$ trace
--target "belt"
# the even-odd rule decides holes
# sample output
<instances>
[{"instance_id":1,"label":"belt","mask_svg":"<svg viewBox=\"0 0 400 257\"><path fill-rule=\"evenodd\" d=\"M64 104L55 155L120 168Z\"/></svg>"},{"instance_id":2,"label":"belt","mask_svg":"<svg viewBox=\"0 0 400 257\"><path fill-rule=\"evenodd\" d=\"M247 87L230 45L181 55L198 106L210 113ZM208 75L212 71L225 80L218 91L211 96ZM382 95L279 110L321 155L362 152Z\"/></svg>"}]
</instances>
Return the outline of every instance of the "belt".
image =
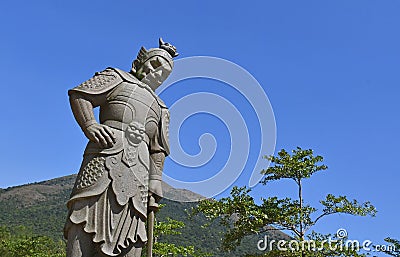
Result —
<instances>
[{"instance_id":1,"label":"belt","mask_svg":"<svg viewBox=\"0 0 400 257\"><path fill-rule=\"evenodd\" d=\"M103 122L103 124L113 128L121 131L125 131L129 125L129 124L119 121L111 120L107 120ZM145 133L144 132L144 137L143 142L144 140L146 144L149 145L149 140L150 142L149 136Z\"/></svg>"},{"instance_id":2,"label":"belt","mask_svg":"<svg viewBox=\"0 0 400 257\"><path fill-rule=\"evenodd\" d=\"M103 122L103 124L113 128L116 129L120 130L121 131L125 131L127 128L129 124L119 121L109 120L107 120Z\"/></svg>"}]
</instances>

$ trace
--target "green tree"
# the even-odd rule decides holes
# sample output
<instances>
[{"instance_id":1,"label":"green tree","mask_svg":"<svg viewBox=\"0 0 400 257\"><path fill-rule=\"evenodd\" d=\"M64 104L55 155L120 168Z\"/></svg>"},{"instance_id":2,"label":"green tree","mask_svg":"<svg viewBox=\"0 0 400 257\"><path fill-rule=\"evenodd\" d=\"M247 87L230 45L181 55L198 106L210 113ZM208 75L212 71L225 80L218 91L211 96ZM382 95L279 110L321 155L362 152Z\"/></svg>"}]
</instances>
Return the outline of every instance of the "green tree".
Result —
<instances>
[{"instance_id":1,"label":"green tree","mask_svg":"<svg viewBox=\"0 0 400 257\"><path fill-rule=\"evenodd\" d=\"M364 256L357 253L357 249L345 247L345 238L340 238L329 247L323 242L329 238L335 239L335 235L325 235L312 231L311 228L324 217L337 213L341 213L359 216L375 216L376 208L368 202L360 203L356 200L348 200L346 196L335 196L329 193L321 202L322 208L320 212L315 208L306 203L303 196L303 181L319 171L326 170L327 166L322 164L323 156L314 156L312 149L304 150L298 147L290 154L284 150L279 151L277 156L264 156L271 162L271 166L261 172L265 175L261 183L265 185L275 180L288 179L294 181L297 186L297 199L287 198L270 197L261 199L261 204L257 204L251 194L251 189L244 187L233 187L230 196L219 200L209 199L201 201L198 207L194 209L194 214L202 213L211 221L217 220L228 229L222 239L222 249L229 251L235 249L247 235L264 233L268 230L278 230L290 232L293 238L301 245L313 240L316 245L306 249L301 248L290 251L280 251L276 249L265 253L260 256Z\"/></svg>"},{"instance_id":2,"label":"green tree","mask_svg":"<svg viewBox=\"0 0 400 257\"><path fill-rule=\"evenodd\" d=\"M195 249L195 247L191 245L187 246L178 245L170 243L164 242L159 241L163 236L172 235L177 235L182 233L179 230L185 227L184 222L175 220L168 217L166 221L157 221L154 227L154 233L155 243L153 247L153 252L155 256L163 257L170 256L181 256L204 257L211 256L211 255ZM142 252L143 257L146 252L146 248ZM163 206L161 204L161 209Z\"/></svg>"},{"instance_id":3,"label":"green tree","mask_svg":"<svg viewBox=\"0 0 400 257\"><path fill-rule=\"evenodd\" d=\"M42 236L33 235L27 228L20 226L11 229L4 227L0 227L0 256L5 257L65 257L65 244L61 240L57 242L48 237Z\"/></svg>"},{"instance_id":4,"label":"green tree","mask_svg":"<svg viewBox=\"0 0 400 257\"><path fill-rule=\"evenodd\" d=\"M199 251L196 251L194 246L178 246L174 244L163 242L158 241L162 236L169 235L173 235L182 234L179 230L185 227L185 225L182 221L178 221L167 217L167 221L164 222L160 221L155 224L155 228L154 233L156 238L154 248L153 250L155 255L160 257L169 256L185 256L202 257L211 256L208 254L206 254Z\"/></svg>"},{"instance_id":5,"label":"green tree","mask_svg":"<svg viewBox=\"0 0 400 257\"><path fill-rule=\"evenodd\" d=\"M27 227L20 226L9 228L0 225L0 257L65 257L65 243L62 241L55 241L49 237L34 235ZM201 257L212 256L197 250L196 250L194 246L180 246L164 242L156 242L154 246L154 252L155 256L163 257L166 256L184 256ZM179 230L185 226L183 222L168 218L165 222L161 221L156 223L154 232L156 240L166 235L180 234ZM143 256L145 256L146 250L143 251Z\"/></svg>"}]
</instances>

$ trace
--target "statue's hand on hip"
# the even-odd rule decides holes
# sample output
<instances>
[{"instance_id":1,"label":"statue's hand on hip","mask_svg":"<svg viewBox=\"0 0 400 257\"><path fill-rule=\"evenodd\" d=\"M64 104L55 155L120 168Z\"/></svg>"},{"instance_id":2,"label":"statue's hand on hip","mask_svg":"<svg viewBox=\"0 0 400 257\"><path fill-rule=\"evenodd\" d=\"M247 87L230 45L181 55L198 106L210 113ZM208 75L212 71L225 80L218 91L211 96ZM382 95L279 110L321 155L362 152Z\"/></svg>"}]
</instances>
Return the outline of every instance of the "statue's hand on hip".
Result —
<instances>
[{"instance_id":1,"label":"statue's hand on hip","mask_svg":"<svg viewBox=\"0 0 400 257\"><path fill-rule=\"evenodd\" d=\"M96 123L87 127L84 131L85 134L88 139L92 141L97 143L100 147L105 148L110 148L116 143L116 139L114 133L111 128L105 125Z\"/></svg>"}]
</instances>

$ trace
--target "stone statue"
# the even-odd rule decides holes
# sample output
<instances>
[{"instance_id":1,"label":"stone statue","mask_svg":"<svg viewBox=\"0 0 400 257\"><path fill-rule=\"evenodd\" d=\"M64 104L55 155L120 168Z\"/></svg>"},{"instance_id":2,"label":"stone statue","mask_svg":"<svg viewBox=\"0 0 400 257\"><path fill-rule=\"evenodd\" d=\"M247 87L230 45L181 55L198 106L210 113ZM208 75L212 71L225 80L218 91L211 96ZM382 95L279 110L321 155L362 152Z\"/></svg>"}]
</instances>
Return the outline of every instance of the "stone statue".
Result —
<instances>
[{"instance_id":1,"label":"stone statue","mask_svg":"<svg viewBox=\"0 0 400 257\"><path fill-rule=\"evenodd\" d=\"M141 255L142 248L148 240L151 242L154 213L162 196L161 182L164 159L169 153L168 136L169 114L168 109L154 91L171 73L173 66L173 58L178 55L175 47L159 38L159 47L147 50L143 47L139 51L137 59L133 61L131 71L127 72L114 68L109 68L97 73L90 79L69 91L70 103L74 117L89 141L85 150L82 164L69 200L67 206L69 211L64 230L64 236L67 240L67 257L95 257L116 256L137 257ZM93 108L100 106L99 124L94 117ZM150 215L148 233L146 233L146 220ZM147 253L151 255L151 248Z\"/></svg>"}]
</instances>

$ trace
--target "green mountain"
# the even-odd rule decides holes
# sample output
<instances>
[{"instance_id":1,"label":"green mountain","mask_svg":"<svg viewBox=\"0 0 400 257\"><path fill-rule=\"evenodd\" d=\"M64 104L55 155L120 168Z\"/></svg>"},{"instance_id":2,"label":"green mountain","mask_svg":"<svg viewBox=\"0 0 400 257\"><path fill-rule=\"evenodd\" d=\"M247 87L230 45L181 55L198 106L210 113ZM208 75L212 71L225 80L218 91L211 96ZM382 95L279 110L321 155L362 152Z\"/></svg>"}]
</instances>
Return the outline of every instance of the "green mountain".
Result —
<instances>
[{"instance_id":1,"label":"green mountain","mask_svg":"<svg viewBox=\"0 0 400 257\"><path fill-rule=\"evenodd\" d=\"M5 189L0 189L0 226L6 226L10 227L22 225L31 229L35 234L48 236L54 239L62 239L62 231L66 217L67 211L65 204L69 198L69 196L75 181L76 175L72 175L41 182L18 186ZM201 228L206 222L205 218L201 216L189 217L187 211L197 204L192 202L176 202L168 200L163 200L164 207L155 215L158 220L166 220L167 217L182 221L187 225L181 230L182 234L161 237L158 241L163 241L180 245L193 245L200 250L214 254L214 256L242 256L246 253L260 253L257 249L257 243L263 236L254 236L246 238L240 247L233 253L224 253L219 250L219 244L224 228L216 224L206 228ZM183 201L192 201L204 198L202 196L185 189L176 189L164 183L163 189L165 198L179 199ZM287 235L278 231L272 231L267 235L271 240L288 239Z\"/></svg>"}]
</instances>

